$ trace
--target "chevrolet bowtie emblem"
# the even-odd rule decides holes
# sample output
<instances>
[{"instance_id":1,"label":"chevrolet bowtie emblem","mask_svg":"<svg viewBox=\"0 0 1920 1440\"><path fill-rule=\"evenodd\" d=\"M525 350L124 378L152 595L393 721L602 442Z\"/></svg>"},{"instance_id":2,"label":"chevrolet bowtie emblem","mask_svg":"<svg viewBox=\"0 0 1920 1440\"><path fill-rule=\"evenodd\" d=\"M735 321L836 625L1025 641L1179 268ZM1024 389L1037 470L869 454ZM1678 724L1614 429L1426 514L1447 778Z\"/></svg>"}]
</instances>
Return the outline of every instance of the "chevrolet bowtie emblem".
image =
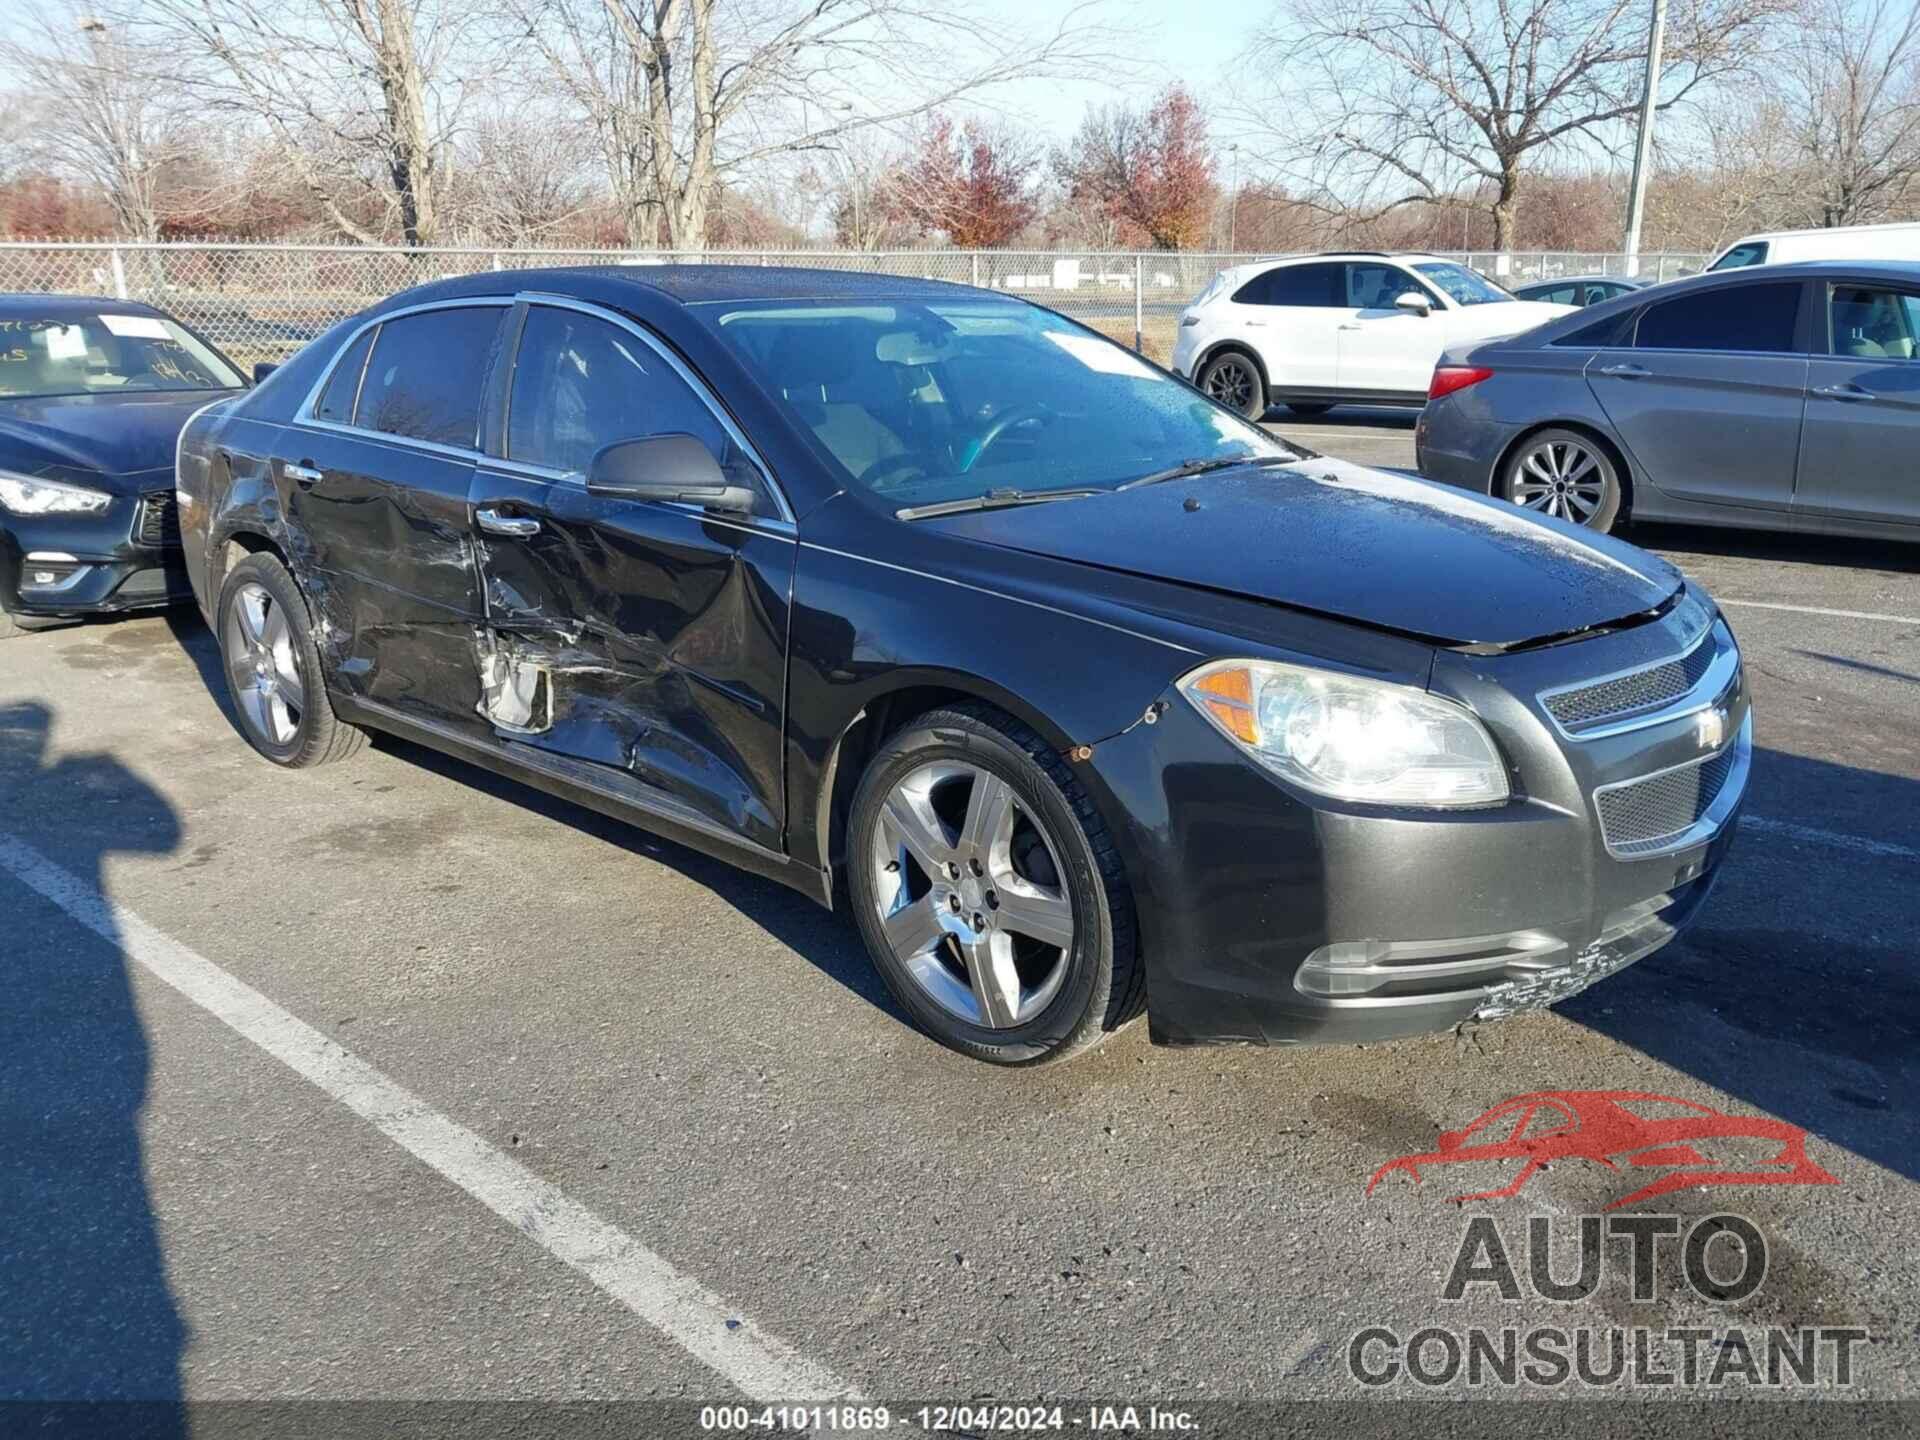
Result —
<instances>
[{"instance_id":1,"label":"chevrolet bowtie emblem","mask_svg":"<svg viewBox=\"0 0 1920 1440\"><path fill-rule=\"evenodd\" d=\"M1728 734L1729 716L1725 710L1716 707L1701 712L1696 716L1695 725L1696 738L1701 749L1707 751L1716 751L1724 744Z\"/></svg>"}]
</instances>

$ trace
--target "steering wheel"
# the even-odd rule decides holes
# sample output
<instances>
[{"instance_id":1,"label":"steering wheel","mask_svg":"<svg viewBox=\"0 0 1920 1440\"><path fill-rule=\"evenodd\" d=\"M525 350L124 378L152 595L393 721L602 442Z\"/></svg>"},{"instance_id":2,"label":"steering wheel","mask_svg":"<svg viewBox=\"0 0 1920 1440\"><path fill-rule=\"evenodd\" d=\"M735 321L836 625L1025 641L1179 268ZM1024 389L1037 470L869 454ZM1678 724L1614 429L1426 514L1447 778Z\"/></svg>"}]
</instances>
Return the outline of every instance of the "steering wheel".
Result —
<instances>
[{"instance_id":1,"label":"steering wheel","mask_svg":"<svg viewBox=\"0 0 1920 1440\"><path fill-rule=\"evenodd\" d=\"M957 467L960 474L969 472L991 445L995 443L1006 431L1018 425L1037 420L1044 422L1053 418L1053 412L1039 405L1015 406L996 417L981 434L969 443Z\"/></svg>"}]
</instances>

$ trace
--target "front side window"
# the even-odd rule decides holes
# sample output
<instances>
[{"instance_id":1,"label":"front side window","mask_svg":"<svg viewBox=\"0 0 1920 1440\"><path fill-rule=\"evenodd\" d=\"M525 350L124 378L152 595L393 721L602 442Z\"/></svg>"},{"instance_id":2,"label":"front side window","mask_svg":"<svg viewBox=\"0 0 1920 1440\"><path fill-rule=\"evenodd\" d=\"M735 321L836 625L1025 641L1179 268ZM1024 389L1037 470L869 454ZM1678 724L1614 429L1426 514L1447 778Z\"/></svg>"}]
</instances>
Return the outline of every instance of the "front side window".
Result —
<instances>
[{"instance_id":1,"label":"front side window","mask_svg":"<svg viewBox=\"0 0 1920 1440\"><path fill-rule=\"evenodd\" d=\"M1138 477L1195 461L1298 457L1300 453L1112 342L1046 311L1014 301L960 299L923 302L880 300L864 304L768 302L699 308L706 320L840 469L846 481L901 507L977 498L999 490L1109 489Z\"/></svg>"},{"instance_id":2,"label":"front side window","mask_svg":"<svg viewBox=\"0 0 1920 1440\"><path fill-rule=\"evenodd\" d=\"M1540 302L1572 305L1579 303L1578 297L1580 289L1579 285L1563 285L1558 287L1528 292L1527 298Z\"/></svg>"},{"instance_id":3,"label":"front side window","mask_svg":"<svg viewBox=\"0 0 1920 1440\"><path fill-rule=\"evenodd\" d=\"M617 442L673 433L691 434L701 440L724 467L735 466L738 458L725 429L702 400L658 353L630 332L606 320L569 309L537 305L529 310L513 371L508 417L507 458L584 476L598 450ZM757 479L742 473L734 478L757 488Z\"/></svg>"},{"instance_id":4,"label":"front side window","mask_svg":"<svg viewBox=\"0 0 1920 1440\"><path fill-rule=\"evenodd\" d=\"M1916 355L1916 337L1920 335L1920 296L1868 286L1836 285L1830 291L1830 349L1833 354L1852 358L1912 360Z\"/></svg>"},{"instance_id":5,"label":"front side window","mask_svg":"<svg viewBox=\"0 0 1920 1440\"><path fill-rule=\"evenodd\" d=\"M1795 350L1795 333L1802 286L1798 281L1757 284L1734 284L1681 296L1650 306L1641 312L1635 342L1638 348L1742 352L1789 353Z\"/></svg>"},{"instance_id":6,"label":"front side window","mask_svg":"<svg viewBox=\"0 0 1920 1440\"><path fill-rule=\"evenodd\" d=\"M476 306L424 311L381 323L361 383L353 424L382 433L464 449L476 449L484 386L503 307Z\"/></svg>"},{"instance_id":7,"label":"front side window","mask_svg":"<svg viewBox=\"0 0 1920 1440\"><path fill-rule=\"evenodd\" d=\"M1419 262L1413 268L1458 304L1464 306L1512 301L1517 297L1477 272L1452 261Z\"/></svg>"},{"instance_id":8,"label":"front side window","mask_svg":"<svg viewBox=\"0 0 1920 1440\"><path fill-rule=\"evenodd\" d=\"M1747 242L1732 247L1709 267L1710 271L1728 270L1765 264L1769 249L1767 242Z\"/></svg>"},{"instance_id":9,"label":"front side window","mask_svg":"<svg viewBox=\"0 0 1920 1440\"><path fill-rule=\"evenodd\" d=\"M231 362L168 317L107 311L88 314L32 315L15 313L0 319L0 398L53 397L241 388L245 382Z\"/></svg>"},{"instance_id":10,"label":"front side window","mask_svg":"<svg viewBox=\"0 0 1920 1440\"><path fill-rule=\"evenodd\" d=\"M1354 263L1346 265L1347 293L1347 307L1365 310L1390 310L1399 296L1410 292L1430 300L1423 287L1398 266L1373 263Z\"/></svg>"}]
</instances>

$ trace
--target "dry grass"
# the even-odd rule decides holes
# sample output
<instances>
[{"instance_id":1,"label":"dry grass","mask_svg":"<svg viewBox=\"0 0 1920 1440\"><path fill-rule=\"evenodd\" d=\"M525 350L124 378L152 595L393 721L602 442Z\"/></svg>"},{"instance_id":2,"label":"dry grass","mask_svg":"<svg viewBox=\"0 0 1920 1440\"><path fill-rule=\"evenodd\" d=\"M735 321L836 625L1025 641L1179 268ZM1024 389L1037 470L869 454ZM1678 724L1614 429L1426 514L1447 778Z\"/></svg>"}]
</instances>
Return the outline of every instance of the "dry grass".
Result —
<instances>
[{"instance_id":1,"label":"dry grass","mask_svg":"<svg viewBox=\"0 0 1920 1440\"><path fill-rule=\"evenodd\" d=\"M1150 315L1145 317L1142 344L1143 353L1160 365L1170 365L1178 319L1175 315ZM1133 317L1088 317L1083 323L1116 341L1131 348L1134 342Z\"/></svg>"}]
</instances>

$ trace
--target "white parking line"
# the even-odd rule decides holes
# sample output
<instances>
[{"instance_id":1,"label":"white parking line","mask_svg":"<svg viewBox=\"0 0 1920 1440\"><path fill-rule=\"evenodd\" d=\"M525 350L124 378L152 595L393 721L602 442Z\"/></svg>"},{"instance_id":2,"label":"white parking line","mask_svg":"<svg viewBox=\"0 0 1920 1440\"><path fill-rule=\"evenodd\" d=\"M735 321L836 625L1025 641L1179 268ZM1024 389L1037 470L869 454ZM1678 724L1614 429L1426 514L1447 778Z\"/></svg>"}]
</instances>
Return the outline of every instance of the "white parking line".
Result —
<instances>
[{"instance_id":1,"label":"white parking line","mask_svg":"<svg viewBox=\"0 0 1920 1440\"><path fill-rule=\"evenodd\" d=\"M627 1234L451 1119L205 957L187 948L24 843L0 834L0 866L148 971L367 1121L419 1160L451 1181L749 1396L768 1401L857 1398L855 1387L755 1325L736 1308Z\"/></svg>"},{"instance_id":2,"label":"white parking line","mask_svg":"<svg viewBox=\"0 0 1920 1440\"><path fill-rule=\"evenodd\" d=\"M1782 603L1728 598L1715 596L1716 602L1723 606L1733 606L1826 617L1856 619L1901 624L1920 625L1920 616L1906 616L1890 614L1794 605Z\"/></svg>"},{"instance_id":3,"label":"white parking line","mask_svg":"<svg viewBox=\"0 0 1920 1440\"><path fill-rule=\"evenodd\" d=\"M1781 836L1792 840L1850 850L1876 858L1920 860L1920 848L1801 825L1767 817L1748 814L1742 817L1740 823L1742 828Z\"/></svg>"}]
</instances>

